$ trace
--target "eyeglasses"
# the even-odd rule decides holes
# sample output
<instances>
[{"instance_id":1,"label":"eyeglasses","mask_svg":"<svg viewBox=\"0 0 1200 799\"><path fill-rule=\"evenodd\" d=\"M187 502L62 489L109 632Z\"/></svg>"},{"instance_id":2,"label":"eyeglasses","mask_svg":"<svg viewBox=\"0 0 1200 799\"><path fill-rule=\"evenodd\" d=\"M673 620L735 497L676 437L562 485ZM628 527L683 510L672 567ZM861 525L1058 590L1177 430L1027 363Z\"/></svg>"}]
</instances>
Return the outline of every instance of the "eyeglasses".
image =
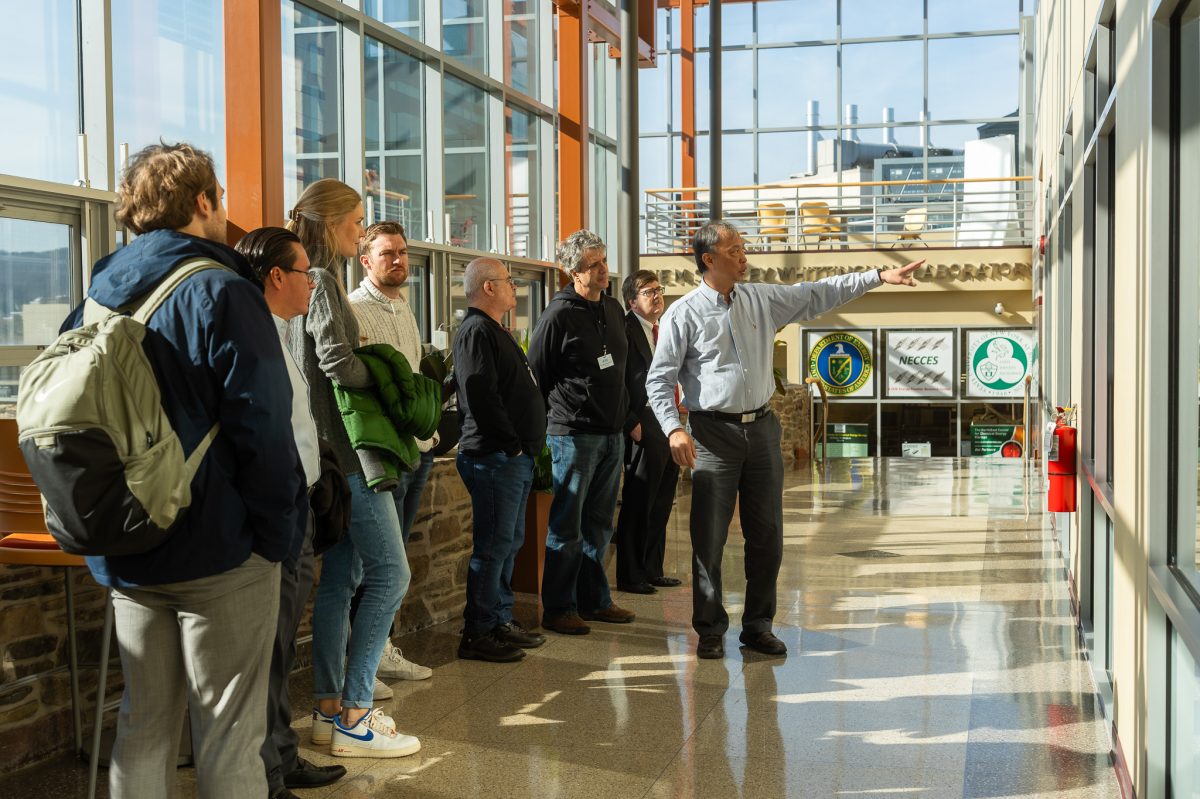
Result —
<instances>
[{"instance_id":1,"label":"eyeglasses","mask_svg":"<svg viewBox=\"0 0 1200 799\"><path fill-rule=\"evenodd\" d=\"M641 296L649 298L653 297L662 296L665 294L665 289L661 287L645 289L636 292Z\"/></svg>"},{"instance_id":2,"label":"eyeglasses","mask_svg":"<svg viewBox=\"0 0 1200 799\"><path fill-rule=\"evenodd\" d=\"M312 272L311 268L307 270L299 270L301 269L278 267L283 271L296 273L304 275L309 285L314 287L316 284L316 276L314 272Z\"/></svg>"},{"instance_id":3,"label":"eyeglasses","mask_svg":"<svg viewBox=\"0 0 1200 799\"><path fill-rule=\"evenodd\" d=\"M514 280L510 275L505 277L491 278L487 279L487 282L506 282L511 285L516 284Z\"/></svg>"}]
</instances>

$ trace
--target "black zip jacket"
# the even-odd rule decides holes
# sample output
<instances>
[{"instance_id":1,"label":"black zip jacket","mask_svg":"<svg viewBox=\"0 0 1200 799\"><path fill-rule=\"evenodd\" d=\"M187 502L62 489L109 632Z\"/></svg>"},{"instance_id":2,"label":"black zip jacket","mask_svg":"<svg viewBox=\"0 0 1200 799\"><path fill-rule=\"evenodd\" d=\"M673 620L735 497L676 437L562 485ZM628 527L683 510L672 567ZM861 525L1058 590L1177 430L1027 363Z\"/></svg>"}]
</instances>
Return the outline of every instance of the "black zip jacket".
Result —
<instances>
[{"instance_id":1,"label":"black zip jacket","mask_svg":"<svg viewBox=\"0 0 1200 799\"><path fill-rule=\"evenodd\" d=\"M628 348L624 314L616 300L603 295L599 302L588 302L569 286L556 294L537 324L529 350L529 360L549 410L547 432L552 435L593 434L614 434L622 431L628 408L625 374ZM603 369L598 359L611 355L612 363Z\"/></svg>"},{"instance_id":2,"label":"black zip jacket","mask_svg":"<svg viewBox=\"0 0 1200 799\"><path fill-rule=\"evenodd\" d=\"M459 327L453 345L454 369L461 426L460 450L471 455L483 455L498 452L513 456L523 452L536 458L541 453L546 431L545 405L525 355L509 333L487 314L476 308L468 308L464 321Z\"/></svg>"}]
</instances>

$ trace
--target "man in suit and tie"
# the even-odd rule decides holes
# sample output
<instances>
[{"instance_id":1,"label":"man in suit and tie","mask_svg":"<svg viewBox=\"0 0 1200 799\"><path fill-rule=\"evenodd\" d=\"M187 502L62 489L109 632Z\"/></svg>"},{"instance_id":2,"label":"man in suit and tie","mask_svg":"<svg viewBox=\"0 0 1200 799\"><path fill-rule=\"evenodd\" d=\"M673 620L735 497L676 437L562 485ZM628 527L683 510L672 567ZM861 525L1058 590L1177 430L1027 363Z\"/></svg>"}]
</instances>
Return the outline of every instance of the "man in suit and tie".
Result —
<instances>
[{"instance_id":1,"label":"man in suit and tie","mask_svg":"<svg viewBox=\"0 0 1200 799\"><path fill-rule=\"evenodd\" d=\"M663 291L654 272L640 270L627 277L622 286L622 296L627 309L625 328L629 349L626 364L626 386L630 403L625 427L625 478L617 529L617 590L641 594L656 594L656 587L679 586L680 580L663 574L666 527L673 505L679 468L672 459L668 442L647 400L646 379L657 341L658 321L665 309Z\"/></svg>"}]
</instances>

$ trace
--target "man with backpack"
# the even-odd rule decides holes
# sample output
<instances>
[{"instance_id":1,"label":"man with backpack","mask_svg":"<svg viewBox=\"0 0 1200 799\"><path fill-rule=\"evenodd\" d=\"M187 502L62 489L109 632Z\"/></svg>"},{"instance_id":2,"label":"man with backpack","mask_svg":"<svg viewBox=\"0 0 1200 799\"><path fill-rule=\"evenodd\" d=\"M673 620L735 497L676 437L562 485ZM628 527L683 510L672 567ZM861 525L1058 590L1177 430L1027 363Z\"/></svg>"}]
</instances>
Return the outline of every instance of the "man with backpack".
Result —
<instances>
[{"instance_id":1,"label":"man with backpack","mask_svg":"<svg viewBox=\"0 0 1200 799\"><path fill-rule=\"evenodd\" d=\"M181 264L203 261L206 268L189 276L172 291L145 324L144 348L161 393L161 405L185 454L212 439L190 482L190 502L166 529L165 540L144 552L87 558L95 579L111 589L125 687L110 771L110 795L117 799L150 799L174 795L176 758L185 709L190 711L199 795L259 799L269 794L259 751L265 736L267 690L280 590L280 562L298 557L306 495L291 419L291 388L279 338L260 288L239 275L250 273L244 259L225 244L226 216L211 156L186 144L159 144L136 153L122 176L116 220L138 237L94 266L88 298L110 310L132 310ZM64 323L64 332L81 325L82 307ZM118 529L124 518L110 519Z\"/></svg>"}]
</instances>

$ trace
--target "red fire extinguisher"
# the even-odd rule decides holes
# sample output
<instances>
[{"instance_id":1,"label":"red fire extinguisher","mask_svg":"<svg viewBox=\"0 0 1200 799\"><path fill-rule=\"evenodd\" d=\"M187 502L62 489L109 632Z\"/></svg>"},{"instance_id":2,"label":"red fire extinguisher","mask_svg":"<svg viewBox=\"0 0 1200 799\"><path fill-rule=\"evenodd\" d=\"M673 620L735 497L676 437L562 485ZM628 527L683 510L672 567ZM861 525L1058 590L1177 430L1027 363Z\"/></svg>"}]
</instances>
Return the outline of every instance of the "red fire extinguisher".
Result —
<instances>
[{"instance_id":1,"label":"red fire extinguisher","mask_svg":"<svg viewBox=\"0 0 1200 799\"><path fill-rule=\"evenodd\" d=\"M1053 443L1047 448L1047 472L1049 479L1048 508L1050 512L1076 512L1076 445L1077 431L1070 423L1073 419L1073 408L1061 408L1053 429Z\"/></svg>"}]
</instances>

